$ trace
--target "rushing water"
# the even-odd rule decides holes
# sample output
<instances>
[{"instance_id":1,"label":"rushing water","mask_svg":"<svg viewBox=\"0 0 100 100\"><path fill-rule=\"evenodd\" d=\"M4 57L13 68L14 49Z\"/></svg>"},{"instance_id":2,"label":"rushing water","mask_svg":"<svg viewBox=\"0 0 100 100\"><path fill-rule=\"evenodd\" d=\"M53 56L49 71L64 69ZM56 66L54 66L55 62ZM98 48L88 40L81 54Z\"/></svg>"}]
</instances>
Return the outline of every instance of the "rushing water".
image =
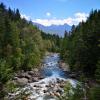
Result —
<instances>
[{"instance_id":1,"label":"rushing water","mask_svg":"<svg viewBox=\"0 0 100 100\"><path fill-rule=\"evenodd\" d=\"M57 90L59 88L61 91L62 93L63 91L62 87L61 89L58 83L59 82L65 82L67 81L71 83L73 87L74 85L75 87L76 83L74 80L70 79L68 79L67 75L65 73L62 69L60 69L59 65L59 61L60 59L59 54L56 53L45 57L43 61L43 66L41 72L42 74L45 78L38 81L39 82L30 83L21 90L16 92L14 95L21 93L22 90L29 90L27 91L31 93L30 94L28 98L28 100L55 100L57 99L56 96L54 96L53 92Z\"/></svg>"},{"instance_id":2,"label":"rushing water","mask_svg":"<svg viewBox=\"0 0 100 100\"><path fill-rule=\"evenodd\" d=\"M46 77L54 76L58 77L67 78L67 77L64 71L60 68L59 67L59 63L58 63L60 59L59 54L54 54L50 56L46 56L44 59L44 63L43 61L44 65L43 63L44 66L42 70L42 75Z\"/></svg>"}]
</instances>

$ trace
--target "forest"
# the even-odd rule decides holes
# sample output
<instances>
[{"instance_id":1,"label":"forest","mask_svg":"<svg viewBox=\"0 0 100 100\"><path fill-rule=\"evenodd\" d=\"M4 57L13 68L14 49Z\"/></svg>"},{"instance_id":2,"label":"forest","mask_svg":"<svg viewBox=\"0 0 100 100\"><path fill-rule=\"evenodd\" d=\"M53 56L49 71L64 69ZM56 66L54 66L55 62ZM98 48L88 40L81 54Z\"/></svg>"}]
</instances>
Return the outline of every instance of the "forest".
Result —
<instances>
[{"instance_id":1,"label":"forest","mask_svg":"<svg viewBox=\"0 0 100 100\"><path fill-rule=\"evenodd\" d=\"M71 34L68 34L68 32L65 32L65 35L62 42L62 46L60 50L61 56L63 60L67 62L70 66L71 70L72 71L78 74L79 74L79 80L80 80L84 83L88 84L89 88L87 91L88 91L87 95L89 100L99 100L100 96L99 97L100 91L100 85L99 87L100 81L100 10L92 10L86 22L82 22L77 26L72 26ZM76 99L74 98L73 100L80 100L79 97L77 98ZM92 93L89 93L90 92Z\"/></svg>"},{"instance_id":2,"label":"forest","mask_svg":"<svg viewBox=\"0 0 100 100\"><path fill-rule=\"evenodd\" d=\"M99 68L100 64L99 66L100 60L100 33L99 35L100 29L100 10L93 10L95 11L91 11L90 15L87 20L86 22L82 22L77 26L72 26L72 28L71 35L68 35L68 33L65 33L65 37L64 37L62 46L63 46L61 50L61 55L64 60L69 63L70 67L72 70L78 72L76 71L81 71L84 75L91 76L95 76L98 81L99 77L99 73L98 72L100 71Z\"/></svg>"},{"instance_id":3,"label":"forest","mask_svg":"<svg viewBox=\"0 0 100 100\"><path fill-rule=\"evenodd\" d=\"M99 97L100 91L100 85L99 87L100 81L100 10L92 10L86 22L82 22L77 25L78 26L73 25L71 31L69 32L68 33L65 29L65 33L64 37L59 37L58 35L54 34L45 33L36 26L33 25L32 21L28 21L24 18L22 18L18 9L14 10L10 10L12 9L10 8L7 9L5 5L2 2L0 5L0 98L2 98L5 94L4 87L8 81L12 78L14 73L20 70L24 70L25 71L30 70L33 68L40 66L41 61L46 51L53 52L59 52L62 59L67 63L68 63L72 72L80 74L81 72L81 75L79 75L78 80L88 84L90 87L87 94L88 98L91 98L88 100L99 100L100 96ZM80 100L82 99L76 99L80 97L77 97L69 100Z\"/></svg>"}]
</instances>

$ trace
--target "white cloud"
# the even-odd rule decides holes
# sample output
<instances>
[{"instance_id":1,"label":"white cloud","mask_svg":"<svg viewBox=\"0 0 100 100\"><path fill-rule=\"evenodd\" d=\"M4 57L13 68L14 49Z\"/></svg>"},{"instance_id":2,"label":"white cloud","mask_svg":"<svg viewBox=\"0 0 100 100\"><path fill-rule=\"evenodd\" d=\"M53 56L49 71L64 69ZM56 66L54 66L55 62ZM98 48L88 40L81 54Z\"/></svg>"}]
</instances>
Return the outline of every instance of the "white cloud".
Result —
<instances>
[{"instance_id":1,"label":"white cloud","mask_svg":"<svg viewBox=\"0 0 100 100\"><path fill-rule=\"evenodd\" d=\"M62 25L66 23L71 24L71 19L69 18L67 19L37 19L32 21L38 23L39 23L45 26L49 26L53 24L56 25Z\"/></svg>"},{"instance_id":2,"label":"white cloud","mask_svg":"<svg viewBox=\"0 0 100 100\"><path fill-rule=\"evenodd\" d=\"M30 20L31 18L31 17L24 14L21 14L21 18L25 18L26 20Z\"/></svg>"},{"instance_id":3,"label":"white cloud","mask_svg":"<svg viewBox=\"0 0 100 100\"><path fill-rule=\"evenodd\" d=\"M49 12L47 12L46 15L47 16L49 17L50 15L51 17L51 13Z\"/></svg>"},{"instance_id":4,"label":"white cloud","mask_svg":"<svg viewBox=\"0 0 100 100\"><path fill-rule=\"evenodd\" d=\"M86 20L89 15L90 14L85 13L77 12L79 13L75 13L73 17L69 17L64 19L58 19L55 17L54 17L51 19L34 19L31 21L44 25L45 26L49 26L53 24L56 25L64 25L62 24L74 25L72 24L76 25L80 22L85 21L86 21ZM26 20L30 20L31 18L31 17L24 14L21 14L21 18L25 18ZM48 12L46 14L48 17L52 15L50 14L52 13Z\"/></svg>"},{"instance_id":5,"label":"white cloud","mask_svg":"<svg viewBox=\"0 0 100 100\"><path fill-rule=\"evenodd\" d=\"M86 17L87 16L88 18L88 14L87 13L83 13L79 12L74 14L76 15L74 16L79 17Z\"/></svg>"},{"instance_id":6,"label":"white cloud","mask_svg":"<svg viewBox=\"0 0 100 100\"><path fill-rule=\"evenodd\" d=\"M77 12L79 13L75 13L74 16L75 17L71 17L63 19L55 19L57 18L49 19L36 19L31 21L41 24L45 26L49 26L53 24L56 25L61 25L65 24L74 25L72 24L76 25L80 22L85 21L86 21L86 20L88 16L88 14L84 13L83 13ZM48 13L48 15L49 15L49 14Z\"/></svg>"},{"instance_id":7,"label":"white cloud","mask_svg":"<svg viewBox=\"0 0 100 100\"><path fill-rule=\"evenodd\" d=\"M89 15L90 14L82 13L79 12L74 15L75 16L77 21L81 22L82 20L85 21L86 21L86 20Z\"/></svg>"}]
</instances>

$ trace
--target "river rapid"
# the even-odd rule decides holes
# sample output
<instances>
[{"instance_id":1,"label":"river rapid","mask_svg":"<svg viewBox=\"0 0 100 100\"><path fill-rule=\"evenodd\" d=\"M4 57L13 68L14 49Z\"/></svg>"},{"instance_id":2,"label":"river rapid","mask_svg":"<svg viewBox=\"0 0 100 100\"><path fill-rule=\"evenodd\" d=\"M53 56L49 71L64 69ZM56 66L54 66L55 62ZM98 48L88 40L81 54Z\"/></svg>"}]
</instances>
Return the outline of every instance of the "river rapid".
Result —
<instances>
[{"instance_id":1,"label":"river rapid","mask_svg":"<svg viewBox=\"0 0 100 100\"><path fill-rule=\"evenodd\" d=\"M27 85L21 89L17 91L18 92L11 94L14 96L21 93L23 91L27 91L25 92L30 95L27 96L27 100L58 100L57 98L61 96L63 93L64 92L63 87L65 86L66 82L69 82L74 88L76 85L76 81L69 78L68 77L66 73L58 66L60 66L59 64L60 58L59 54L55 53L52 54L44 57L43 62L43 66L41 70L41 74L42 74L44 78L38 81L39 82L28 83L28 85Z\"/></svg>"}]
</instances>

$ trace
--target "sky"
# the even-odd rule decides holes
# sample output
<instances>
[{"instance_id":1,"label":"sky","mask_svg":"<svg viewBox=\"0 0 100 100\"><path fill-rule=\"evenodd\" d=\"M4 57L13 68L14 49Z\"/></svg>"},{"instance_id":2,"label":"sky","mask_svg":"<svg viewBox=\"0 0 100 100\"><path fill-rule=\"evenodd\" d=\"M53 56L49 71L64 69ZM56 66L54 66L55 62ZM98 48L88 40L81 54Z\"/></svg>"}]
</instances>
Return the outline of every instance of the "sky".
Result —
<instances>
[{"instance_id":1,"label":"sky","mask_svg":"<svg viewBox=\"0 0 100 100\"><path fill-rule=\"evenodd\" d=\"M34 22L39 23L46 26L49 26L53 24L56 25L64 25L62 24L74 25L72 24L76 25L80 22L82 21L86 21L87 17L88 17L91 10L94 9L94 10L96 9L100 9L100 0L0 0L0 2L3 2L7 7L7 8L9 7L13 9L17 9L17 7L20 11L22 19L23 17L27 19L28 20L32 20Z\"/></svg>"}]
</instances>

